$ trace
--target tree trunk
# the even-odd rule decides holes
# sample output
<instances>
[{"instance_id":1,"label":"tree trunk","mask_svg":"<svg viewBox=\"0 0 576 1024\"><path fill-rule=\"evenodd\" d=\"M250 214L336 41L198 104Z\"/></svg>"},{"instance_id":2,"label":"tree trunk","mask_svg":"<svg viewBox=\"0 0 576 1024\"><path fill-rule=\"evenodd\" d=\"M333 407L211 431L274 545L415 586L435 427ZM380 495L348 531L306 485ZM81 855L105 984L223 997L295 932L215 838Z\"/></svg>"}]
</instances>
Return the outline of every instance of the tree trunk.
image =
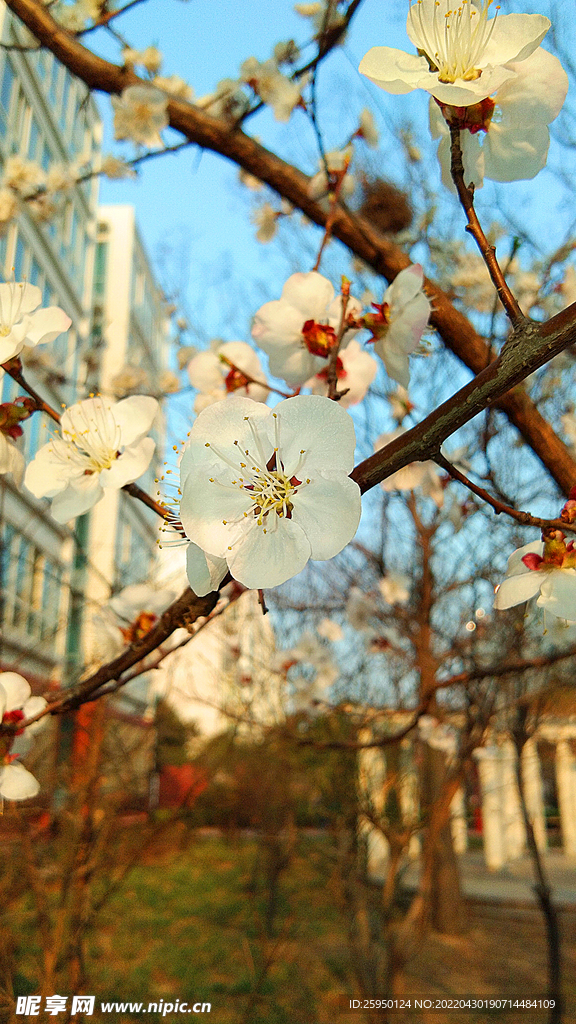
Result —
<instances>
[{"instance_id":1,"label":"tree trunk","mask_svg":"<svg viewBox=\"0 0 576 1024\"><path fill-rule=\"evenodd\" d=\"M465 906L460 883L460 874L458 862L453 845L450 820L447 820L436 836L427 828L423 838L423 860L425 864L430 856L432 864L431 870L430 917L432 925L435 930L444 934L460 934L465 928ZM440 798L447 774L445 753L424 743L423 747L421 786L423 809L428 819L434 805Z\"/></svg>"}]
</instances>

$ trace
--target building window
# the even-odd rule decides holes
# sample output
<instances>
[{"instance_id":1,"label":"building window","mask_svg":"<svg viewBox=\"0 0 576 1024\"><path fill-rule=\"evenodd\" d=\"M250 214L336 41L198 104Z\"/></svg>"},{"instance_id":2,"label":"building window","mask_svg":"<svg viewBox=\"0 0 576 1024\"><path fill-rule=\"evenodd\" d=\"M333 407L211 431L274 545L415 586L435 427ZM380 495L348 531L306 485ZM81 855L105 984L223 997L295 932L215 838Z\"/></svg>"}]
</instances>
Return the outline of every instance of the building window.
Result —
<instances>
[{"instance_id":1,"label":"building window","mask_svg":"<svg viewBox=\"0 0 576 1024\"><path fill-rule=\"evenodd\" d=\"M9 59L5 61L0 92L0 102L6 114L9 114L10 108L10 104L15 74Z\"/></svg>"},{"instance_id":2,"label":"building window","mask_svg":"<svg viewBox=\"0 0 576 1024\"><path fill-rule=\"evenodd\" d=\"M40 139L40 131L34 115L32 114L28 147L28 156L30 160L35 160L37 156L37 152Z\"/></svg>"},{"instance_id":3,"label":"building window","mask_svg":"<svg viewBox=\"0 0 576 1024\"><path fill-rule=\"evenodd\" d=\"M94 268L94 290L95 296L102 296L105 290L106 272L106 266L108 250L108 242L98 242L96 246Z\"/></svg>"},{"instance_id":4,"label":"building window","mask_svg":"<svg viewBox=\"0 0 576 1024\"><path fill-rule=\"evenodd\" d=\"M19 281L23 280L26 267L27 255L26 245L20 233L19 232L17 239L14 260L14 269L15 279Z\"/></svg>"}]
</instances>

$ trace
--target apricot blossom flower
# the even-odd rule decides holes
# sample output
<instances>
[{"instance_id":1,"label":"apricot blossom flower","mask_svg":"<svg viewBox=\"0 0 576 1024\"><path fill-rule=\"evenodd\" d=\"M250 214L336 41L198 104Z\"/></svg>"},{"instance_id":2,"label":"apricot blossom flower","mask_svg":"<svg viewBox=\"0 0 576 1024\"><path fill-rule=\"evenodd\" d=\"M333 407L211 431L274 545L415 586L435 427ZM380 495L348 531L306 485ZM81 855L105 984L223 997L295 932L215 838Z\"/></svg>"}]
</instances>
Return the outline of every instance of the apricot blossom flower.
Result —
<instances>
[{"instance_id":1,"label":"apricot blossom flower","mask_svg":"<svg viewBox=\"0 0 576 1024\"><path fill-rule=\"evenodd\" d=\"M270 372L295 387L302 385L309 379L326 367L326 361L337 341L337 335L341 322L343 302L341 295L335 296L333 287L329 280L313 270L307 273L296 273L287 280L283 288L281 298L264 304L255 315L251 335L269 357ZM357 299L349 296L346 308L346 316L356 316L362 307ZM345 330L339 348L344 348L355 334L355 330Z\"/></svg>"},{"instance_id":2,"label":"apricot blossom flower","mask_svg":"<svg viewBox=\"0 0 576 1024\"><path fill-rule=\"evenodd\" d=\"M388 376L407 389L409 382L409 354L415 350L426 328L430 314L431 305L423 289L423 271L421 265L413 264L400 272L386 291L381 304L373 304L375 312L368 314L361 318L363 324L371 330L374 350L384 363Z\"/></svg>"},{"instance_id":3,"label":"apricot blossom flower","mask_svg":"<svg viewBox=\"0 0 576 1024\"><path fill-rule=\"evenodd\" d=\"M499 610L504 610L526 601L538 594L536 604L556 616L571 622L576 622L576 551L573 540L566 544L562 530L552 531L543 541L534 541L514 551L509 558L505 579L496 591L494 607Z\"/></svg>"},{"instance_id":4,"label":"apricot blossom flower","mask_svg":"<svg viewBox=\"0 0 576 1024\"><path fill-rule=\"evenodd\" d=\"M354 537L360 518L360 489L348 476L353 466L355 435L352 418L335 403L318 396L298 396L279 403L273 410L251 399L236 396L206 408L195 421L181 459L181 491L180 518L186 534L204 554L204 560L191 546L187 568L190 584L196 593L224 570L224 561L232 576L248 588L276 587L297 574L311 558L325 561L338 553Z\"/></svg>"},{"instance_id":5,"label":"apricot blossom flower","mask_svg":"<svg viewBox=\"0 0 576 1024\"><path fill-rule=\"evenodd\" d=\"M501 182L534 178L545 165L550 141L548 124L556 118L564 102L568 87L568 78L558 59L540 46L524 60L507 65L516 75L504 82L493 95L472 106L446 106L430 100L430 125L432 137L439 138L438 155L442 170L442 181L451 191L455 191L451 176L451 162L449 124L459 126L465 181L481 188L484 177Z\"/></svg>"},{"instance_id":6,"label":"apricot blossom flower","mask_svg":"<svg viewBox=\"0 0 576 1024\"><path fill-rule=\"evenodd\" d=\"M30 347L51 342L62 333L68 330L72 322L60 307L38 308L42 300L42 292L37 286L22 282L0 283L0 363L4 363L20 353L25 345Z\"/></svg>"},{"instance_id":7,"label":"apricot blossom flower","mask_svg":"<svg viewBox=\"0 0 576 1024\"><path fill-rule=\"evenodd\" d=\"M23 738L17 733L0 737L0 798L14 800L26 799L36 796L40 788L36 779L17 759L26 752L29 745L28 741L22 742ZM16 724L37 714L47 705L43 697L32 697L29 684L22 676L14 672L2 672L0 676L0 719L3 724ZM39 724L28 727L27 734L39 728Z\"/></svg>"},{"instance_id":8,"label":"apricot blossom flower","mask_svg":"<svg viewBox=\"0 0 576 1024\"><path fill-rule=\"evenodd\" d=\"M132 396L116 403L100 397L86 399L69 407L61 417L61 437L54 437L38 451L34 460L27 466L24 483L36 497L53 497L51 512L57 521L65 522L87 511L103 497L105 488L118 489L140 477L148 468L155 449L154 439L144 436L149 432L159 405L154 398L146 396Z\"/></svg>"},{"instance_id":9,"label":"apricot blossom flower","mask_svg":"<svg viewBox=\"0 0 576 1024\"><path fill-rule=\"evenodd\" d=\"M187 369L190 382L199 392L194 404L194 410L198 413L209 405L226 398L227 394L235 393L262 402L266 402L269 392L257 353L247 343L239 341L221 343L214 349L196 353L188 364Z\"/></svg>"},{"instance_id":10,"label":"apricot blossom flower","mask_svg":"<svg viewBox=\"0 0 576 1024\"><path fill-rule=\"evenodd\" d=\"M388 47L373 47L363 59L358 70L383 89L392 94L404 94L419 88L425 90L442 103L457 106L477 104L516 76L518 70L510 65L524 61L540 44L551 24L547 18L538 14L520 14L498 15L490 21L487 17L493 0L478 0L477 4L464 0L455 6L451 0L418 0L410 6L407 19L407 34L418 52L418 56Z\"/></svg>"}]
</instances>

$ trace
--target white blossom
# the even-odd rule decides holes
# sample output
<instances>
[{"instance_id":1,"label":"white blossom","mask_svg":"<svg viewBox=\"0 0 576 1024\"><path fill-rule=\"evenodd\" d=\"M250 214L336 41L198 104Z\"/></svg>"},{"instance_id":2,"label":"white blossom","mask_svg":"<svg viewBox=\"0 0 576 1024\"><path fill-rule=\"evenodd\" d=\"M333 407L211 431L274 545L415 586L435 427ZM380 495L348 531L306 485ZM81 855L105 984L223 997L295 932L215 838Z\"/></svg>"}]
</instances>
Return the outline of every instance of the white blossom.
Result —
<instances>
[{"instance_id":1,"label":"white blossom","mask_svg":"<svg viewBox=\"0 0 576 1024\"><path fill-rule=\"evenodd\" d=\"M408 603L410 596L410 577L403 574L395 573L389 573L379 580L378 586L381 594L386 603L392 605L399 604L403 605Z\"/></svg>"},{"instance_id":2,"label":"white blossom","mask_svg":"<svg viewBox=\"0 0 576 1024\"><path fill-rule=\"evenodd\" d=\"M67 164L53 164L50 168L46 176L46 188L48 192L69 191L77 183L78 177L78 169L75 165Z\"/></svg>"},{"instance_id":3,"label":"white blossom","mask_svg":"<svg viewBox=\"0 0 576 1024\"><path fill-rule=\"evenodd\" d=\"M299 386L325 368L327 359L336 342L336 336L342 317L342 296L335 296L332 284L318 272L293 274L284 285L281 298L267 303L255 313L252 336L269 357L270 372L293 386ZM346 308L346 316L357 314L361 308L359 301L350 296ZM344 349L356 332L352 330L345 330L339 349Z\"/></svg>"},{"instance_id":4,"label":"white blossom","mask_svg":"<svg viewBox=\"0 0 576 1024\"><path fill-rule=\"evenodd\" d=\"M251 57L242 64L241 71L242 80L248 84L266 105L273 109L276 121L288 122L295 107L302 102L302 90L308 82L308 75L302 75L299 80L293 80L283 75L278 69L276 62L271 59L261 64L256 58Z\"/></svg>"},{"instance_id":5,"label":"white blossom","mask_svg":"<svg viewBox=\"0 0 576 1024\"><path fill-rule=\"evenodd\" d=\"M192 102L194 98L194 92L191 86L183 79L176 75L166 77L156 76L153 80L153 85L157 88L176 98Z\"/></svg>"},{"instance_id":6,"label":"white blossom","mask_svg":"<svg viewBox=\"0 0 576 1024\"><path fill-rule=\"evenodd\" d=\"M270 203L266 202L253 212L251 218L253 222L257 227L256 238L260 243L267 243L273 239L277 231L280 213L272 207Z\"/></svg>"},{"instance_id":7,"label":"white blossom","mask_svg":"<svg viewBox=\"0 0 576 1024\"><path fill-rule=\"evenodd\" d=\"M178 392L180 389L181 385L179 377L172 370L165 370L161 372L158 382L159 390L161 394L170 394Z\"/></svg>"},{"instance_id":8,"label":"white blossom","mask_svg":"<svg viewBox=\"0 0 576 1024\"><path fill-rule=\"evenodd\" d=\"M499 15L490 21L488 15L492 0L481 0L481 6L468 2L455 6L448 0L418 0L408 8L407 34L418 52L418 56L387 47L375 47L366 54L359 67L360 72L390 94L404 94L421 87L442 103L454 106L468 106L479 102L493 93L517 74L517 68L508 66L524 61L540 44L550 26L550 20L538 14L528 15L519 14Z\"/></svg>"},{"instance_id":9,"label":"white blossom","mask_svg":"<svg viewBox=\"0 0 576 1024\"><path fill-rule=\"evenodd\" d=\"M362 138L370 148L377 149L379 144L379 133L372 112L367 108L363 108L360 115L359 127L356 134Z\"/></svg>"},{"instance_id":10,"label":"white blossom","mask_svg":"<svg viewBox=\"0 0 576 1024\"><path fill-rule=\"evenodd\" d=\"M21 484L23 477L25 465L24 457L12 439L8 437L0 430L0 475L11 474L14 481L17 485Z\"/></svg>"},{"instance_id":11,"label":"white blossom","mask_svg":"<svg viewBox=\"0 0 576 1024\"><path fill-rule=\"evenodd\" d=\"M558 59L541 47L519 63L512 63L508 65L514 76L503 83L493 96L470 108L464 108L464 115L447 110L445 115L461 128L460 137L466 184L473 183L477 188L482 186L484 177L502 182L534 178L545 165L550 141L548 124L556 118L564 102L568 87L568 79ZM442 171L442 181L451 191L455 191L450 170L450 138L448 125L437 103L430 100L430 125L433 138L439 138L438 155Z\"/></svg>"},{"instance_id":12,"label":"white blossom","mask_svg":"<svg viewBox=\"0 0 576 1024\"><path fill-rule=\"evenodd\" d=\"M413 403L410 401L407 389L399 385L394 392L389 393L386 397L391 407L391 416L400 424L414 407Z\"/></svg>"},{"instance_id":13,"label":"white blossom","mask_svg":"<svg viewBox=\"0 0 576 1024\"><path fill-rule=\"evenodd\" d=\"M272 410L247 398L235 396L206 408L195 420L181 460L181 522L188 536L204 551L208 559L225 559L232 576L249 588L275 587L296 575L310 559L326 560L338 553L354 537L360 517L360 488L348 477L353 465L355 437L352 419L336 403L316 396L299 396L280 403ZM190 586L196 591L196 579L189 574Z\"/></svg>"},{"instance_id":14,"label":"white blossom","mask_svg":"<svg viewBox=\"0 0 576 1024\"><path fill-rule=\"evenodd\" d=\"M345 607L345 615L350 625L357 631L371 631L371 622L377 611L377 606L375 601L372 596L366 594L355 585L350 588Z\"/></svg>"},{"instance_id":15,"label":"white blossom","mask_svg":"<svg viewBox=\"0 0 576 1024\"><path fill-rule=\"evenodd\" d=\"M500 611L522 603L539 594L536 604L555 616L570 622L576 622L576 553L573 540L566 544L564 534L560 531L556 531L545 541L531 542L516 550L509 556L505 580L497 589L493 606Z\"/></svg>"},{"instance_id":16,"label":"white blossom","mask_svg":"<svg viewBox=\"0 0 576 1024\"><path fill-rule=\"evenodd\" d=\"M39 287L23 282L0 283L0 363L4 363L20 353L25 345L33 347L39 344L47 344L68 330L72 321L59 307L37 308L42 300L42 293Z\"/></svg>"},{"instance_id":17,"label":"white blossom","mask_svg":"<svg viewBox=\"0 0 576 1024\"><path fill-rule=\"evenodd\" d=\"M123 61L126 66L133 66L138 65L143 67L152 74L156 74L159 70L161 66L163 57L159 50L154 46L150 46L141 51L129 47L125 47L122 52Z\"/></svg>"},{"instance_id":18,"label":"white blossom","mask_svg":"<svg viewBox=\"0 0 576 1024\"><path fill-rule=\"evenodd\" d=\"M343 14L338 8L338 0L323 0L323 2L311 2L295 3L294 8L295 12L304 17L312 19L316 33L336 28L343 24L345 19Z\"/></svg>"},{"instance_id":19,"label":"white blossom","mask_svg":"<svg viewBox=\"0 0 576 1024\"><path fill-rule=\"evenodd\" d=\"M33 461L28 465L25 476L25 486L37 497L52 497L52 514L57 521L65 522L87 511L103 497L105 488L118 489L140 477L147 469L154 453L155 441L147 436L157 412L158 404L154 398L143 396L133 396L116 403L100 397L86 399L71 406L63 413L61 421L61 435L54 437L38 451Z\"/></svg>"},{"instance_id":20,"label":"white blossom","mask_svg":"<svg viewBox=\"0 0 576 1024\"><path fill-rule=\"evenodd\" d=\"M119 140L130 140L137 144L148 147L163 146L163 141L160 132L168 126L169 120L167 109L168 97L164 92L147 85L136 85L125 88L120 97L112 96L111 100L114 110L114 137Z\"/></svg>"},{"instance_id":21,"label":"white blossom","mask_svg":"<svg viewBox=\"0 0 576 1024\"><path fill-rule=\"evenodd\" d=\"M234 393L261 402L266 402L269 392L257 353L246 342L234 341L220 344L213 350L196 353L190 361L187 368L190 382L199 392L194 405L194 410L198 413L210 405L221 400ZM255 383L247 378L254 378Z\"/></svg>"},{"instance_id":22,"label":"white blossom","mask_svg":"<svg viewBox=\"0 0 576 1024\"><path fill-rule=\"evenodd\" d=\"M18 200L14 190L5 186L0 188L0 229L3 233L10 222L16 215L18 211Z\"/></svg>"},{"instance_id":23,"label":"white blossom","mask_svg":"<svg viewBox=\"0 0 576 1024\"><path fill-rule=\"evenodd\" d=\"M362 348L357 340L353 339L338 355L337 362L338 392L347 391L338 402L343 408L347 408L362 401L377 372L378 366L375 360L366 352ZM328 395L327 372L326 368L306 382L305 386L311 389L312 393L322 395Z\"/></svg>"},{"instance_id":24,"label":"white blossom","mask_svg":"<svg viewBox=\"0 0 576 1024\"><path fill-rule=\"evenodd\" d=\"M365 316L362 321L373 331L374 350L384 363L388 376L404 387L409 387L409 354L414 351L420 341L429 320L431 305L423 289L423 270L419 264L413 264L399 273L386 291L381 304L373 304L376 312Z\"/></svg>"},{"instance_id":25,"label":"white blossom","mask_svg":"<svg viewBox=\"0 0 576 1024\"><path fill-rule=\"evenodd\" d=\"M0 676L0 719L4 724L11 723L17 725L26 719L34 716L44 709L46 705L44 698L31 696L31 690L27 681L16 672L2 672ZM0 758L0 798L14 800L28 799L37 795L40 788L36 779L17 759L20 755L17 751L20 737L16 736L14 740L9 744L8 749ZM38 731L39 725L28 727L27 733ZM27 744L22 746L26 749Z\"/></svg>"},{"instance_id":26,"label":"white blossom","mask_svg":"<svg viewBox=\"0 0 576 1024\"><path fill-rule=\"evenodd\" d=\"M214 117L221 118L233 123L245 113L249 106L248 96L241 90L239 81L231 79L223 79L218 83L214 92L204 97L199 98L195 101L196 105Z\"/></svg>"},{"instance_id":27,"label":"white blossom","mask_svg":"<svg viewBox=\"0 0 576 1024\"><path fill-rule=\"evenodd\" d=\"M2 184L9 187L23 197L29 197L45 184L45 173L38 163L28 160L18 155L12 155L7 158L3 168Z\"/></svg>"},{"instance_id":28,"label":"white blossom","mask_svg":"<svg viewBox=\"0 0 576 1024\"><path fill-rule=\"evenodd\" d=\"M344 197L352 195L356 185L353 175L347 173L347 169L350 163L352 155L352 147L348 145L345 149L330 151L325 154L325 160L319 160L319 172L311 178L308 187L308 195L314 199L320 199L329 193L331 186L331 182L327 176L326 171L327 166L330 177L344 174L339 194Z\"/></svg>"},{"instance_id":29,"label":"white blossom","mask_svg":"<svg viewBox=\"0 0 576 1024\"><path fill-rule=\"evenodd\" d=\"M137 173L135 169L128 164L125 160L118 158L111 154L106 154L102 160L100 169L102 173L112 180L126 178L130 177L133 178L137 177Z\"/></svg>"}]
</instances>

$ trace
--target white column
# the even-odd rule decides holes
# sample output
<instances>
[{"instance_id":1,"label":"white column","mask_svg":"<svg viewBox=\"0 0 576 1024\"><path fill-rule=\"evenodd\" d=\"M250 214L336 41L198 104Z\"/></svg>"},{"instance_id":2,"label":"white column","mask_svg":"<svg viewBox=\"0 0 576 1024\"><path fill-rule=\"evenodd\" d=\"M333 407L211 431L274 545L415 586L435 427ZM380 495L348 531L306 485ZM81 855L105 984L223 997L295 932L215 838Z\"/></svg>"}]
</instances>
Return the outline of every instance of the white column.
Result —
<instances>
[{"instance_id":1,"label":"white column","mask_svg":"<svg viewBox=\"0 0 576 1024\"><path fill-rule=\"evenodd\" d=\"M535 740L531 738L525 744L522 753L522 773L526 803L529 818L533 827L535 840L538 848L542 853L547 847L547 839L544 806L543 785L537 746Z\"/></svg>"},{"instance_id":2,"label":"white column","mask_svg":"<svg viewBox=\"0 0 576 1024\"><path fill-rule=\"evenodd\" d=\"M359 752L359 787L361 795L368 806L372 806L376 814L381 814L384 806L384 791L386 768L381 748L366 748ZM389 844L383 834L364 816L360 816L359 821L360 834L366 837L367 861L367 876L371 879L381 879L385 878L389 854ZM359 733L359 742L370 742L373 737L372 731L367 729Z\"/></svg>"},{"instance_id":3,"label":"white column","mask_svg":"<svg viewBox=\"0 0 576 1024\"><path fill-rule=\"evenodd\" d=\"M564 853L570 857L576 857L576 761L569 742L563 739L558 741L556 747L556 776L560 821Z\"/></svg>"},{"instance_id":4,"label":"white column","mask_svg":"<svg viewBox=\"0 0 576 1024\"><path fill-rule=\"evenodd\" d=\"M482 794L482 814L484 853L486 865L491 870L498 870L505 864L505 854L503 820L501 766L498 748L493 746L480 748L473 752L478 761L479 775Z\"/></svg>"},{"instance_id":5,"label":"white column","mask_svg":"<svg viewBox=\"0 0 576 1024\"><path fill-rule=\"evenodd\" d=\"M408 740L403 740L401 746L402 755L401 760L401 775L399 783L399 799L404 825L417 826L419 815L419 790L418 779L414 763L414 751L412 742ZM416 860L420 856L421 846L421 837L415 830L409 841L407 853L410 860Z\"/></svg>"},{"instance_id":6,"label":"white column","mask_svg":"<svg viewBox=\"0 0 576 1024\"><path fill-rule=\"evenodd\" d=\"M501 749L502 768L501 772L503 800L505 861L513 861L522 856L526 849L526 831L521 806L516 773L517 763L517 754L515 746L511 740L506 740Z\"/></svg>"},{"instance_id":7,"label":"white column","mask_svg":"<svg viewBox=\"0 0 576 1024\"><path fill-rule=\"evenodd\" d=\"M468 845L468 837L465 796L463 787L459 787L452 800L450 809L451 817L451 829L452 837L455 853L459 855L463 854L466 850Z\"/></svg>"}]
</instances>

